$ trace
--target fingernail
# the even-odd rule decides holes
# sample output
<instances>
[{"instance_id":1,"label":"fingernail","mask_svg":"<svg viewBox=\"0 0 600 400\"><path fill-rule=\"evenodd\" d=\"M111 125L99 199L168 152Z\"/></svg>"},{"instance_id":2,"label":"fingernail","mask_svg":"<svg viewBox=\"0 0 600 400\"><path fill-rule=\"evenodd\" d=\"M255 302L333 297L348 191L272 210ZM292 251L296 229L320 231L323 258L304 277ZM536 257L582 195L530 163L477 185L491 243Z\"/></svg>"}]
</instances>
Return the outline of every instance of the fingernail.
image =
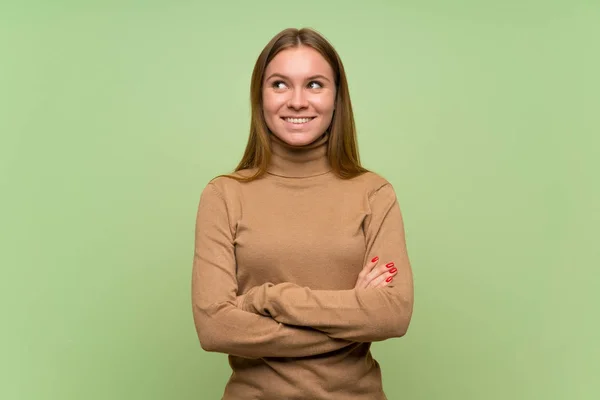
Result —
<instances>
[{"instance_id":1,"label":"fingernail","mask_svg":"<svg viewBox=\"0 0 600 400\"><path fill-rule=\"evenodd\" d=\"M379 257L375 256L377 257L374 257L371 261L371 262L375 262L379 260Z\"/></svg>"},{"instance_id":2,"label":"fingernail","mask_svg":"<svg viewBox=\"0 0 600 400\"><path fill-rule=\"evenodd\" d=\"M388 271L393 274L393 273L397 272L397 268L392 268Z\"/></svg>"},{"instance_id":3,"label":"fingernail","mask_svg":"<svg viewBox=\"0 0 600 400\"><path fill-rule=\"evenodd\" d=\"M389 268L394 267L394 263L392 262L389 263L385 265L387 266L385 267Z\"/></svg>"},{"instance_id":4,"label":"fingernail","mask_svg":"<svg viewBox=\"0 0 600 400\"><path fill-rule=\"evenodd\" d=\"M387 278L386 281L386 282L390 282L393 278L393 276L391 276Z\"/></svg>"}]
</instances>

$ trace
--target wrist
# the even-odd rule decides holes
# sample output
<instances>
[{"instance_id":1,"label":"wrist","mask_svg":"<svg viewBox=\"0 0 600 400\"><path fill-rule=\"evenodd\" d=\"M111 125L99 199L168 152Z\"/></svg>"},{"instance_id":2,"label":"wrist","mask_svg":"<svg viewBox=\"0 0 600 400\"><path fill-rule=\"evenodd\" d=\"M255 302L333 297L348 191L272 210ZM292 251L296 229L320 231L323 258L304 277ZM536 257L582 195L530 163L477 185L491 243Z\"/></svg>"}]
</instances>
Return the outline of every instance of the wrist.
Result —
<instances>
[{"instance_id":1,"label":"wrist","mask_svg":"<svg viewBox=\"0 0 600 400\"><path fill-rule=\"evenodd\" d=\"M270 316L268 312L264 310L267 308L267 301L268 289L275 284L267 282L259 286L252 287L248 292L236 297L236 306L241 310L259 315Z\"/></svg>"},{"instance_id":2,"label":"wrist","mask_svg":"<svg viewBox=\"0 0 600 400\"><path fill-rule=\"evenodd\" d=\"M258 286L253 287L245 293L237 296L236 301L236 307L244 311L256 314L262 315L259 311L262 307L259 305L266 295L266 289L274 284L266 283L265 284Z\"/></svg>"},{"instance_id":3,"label":"wrist","mask_svg":"<svg viewBox=\"0 0 600 400\"><path fill-rule=\"evenodd\" d=\"M236 299L236 307L244 311L252 313L256 313L256 312L252 305L253 301L253 295L258 288L259 287L254 287L242 295L238 295Z\"/></svg>"}]
</instances>

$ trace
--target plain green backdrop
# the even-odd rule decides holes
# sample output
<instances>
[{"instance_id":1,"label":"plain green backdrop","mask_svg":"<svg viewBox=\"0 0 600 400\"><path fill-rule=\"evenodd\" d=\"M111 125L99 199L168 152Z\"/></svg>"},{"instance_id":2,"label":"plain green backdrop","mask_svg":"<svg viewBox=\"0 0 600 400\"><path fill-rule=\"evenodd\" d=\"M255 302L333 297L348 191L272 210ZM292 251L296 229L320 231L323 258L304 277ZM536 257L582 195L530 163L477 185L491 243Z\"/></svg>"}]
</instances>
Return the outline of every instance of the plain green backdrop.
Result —
<instances>
[{"instance_id":1,"label":"plain green backdrop","mask_svg":"<svg viewBox=\"0 0 600 400\"><path fill-rule=\"evenodd\" d=\"M226 355L203 352L197 340L191 314L190 288L195 213L200 192L210 178L235 168L245 146L249 124L249 81L254 61L267 41L282 28L309 26L321 31L337 48L347 69L364 165L391 180L400 198L415 277L416 302L413 320L407 337L374 344L373 351L383 368L384 386L390 400L600 399L598 266L600 103L600 3L596 1L381 1L84 1L15 1L0 4L0 241L1 293L0 398L4 400L137 399L219 399L229 374Z\"/></svg>"}]
</instances>

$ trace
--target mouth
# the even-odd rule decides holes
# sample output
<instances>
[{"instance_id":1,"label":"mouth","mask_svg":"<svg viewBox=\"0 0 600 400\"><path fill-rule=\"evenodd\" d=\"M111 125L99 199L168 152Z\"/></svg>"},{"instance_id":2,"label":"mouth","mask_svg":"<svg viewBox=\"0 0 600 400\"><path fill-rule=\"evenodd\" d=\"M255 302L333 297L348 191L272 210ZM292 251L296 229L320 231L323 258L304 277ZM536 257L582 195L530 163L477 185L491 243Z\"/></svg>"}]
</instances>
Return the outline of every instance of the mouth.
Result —
<instances>
[{"instance_id":1,"label":"mouth","mask_svg":"<svg viewBox=\"0 0 600 400\"><path fill-rule=\"evenodd\" d=\"M311 121L317 117L281 117L282 120L291 124L295 125L300 126L307 123Z\"/></svg>"}]
</instances>

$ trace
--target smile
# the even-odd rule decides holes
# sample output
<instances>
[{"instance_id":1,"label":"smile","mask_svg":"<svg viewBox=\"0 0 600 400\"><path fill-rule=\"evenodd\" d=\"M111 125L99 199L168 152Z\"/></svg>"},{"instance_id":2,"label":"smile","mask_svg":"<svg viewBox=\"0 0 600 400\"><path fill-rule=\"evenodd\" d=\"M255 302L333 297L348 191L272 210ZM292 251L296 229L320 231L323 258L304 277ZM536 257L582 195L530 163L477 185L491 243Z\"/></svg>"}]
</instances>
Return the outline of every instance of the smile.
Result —
<instances>
[{"instance_id":1,"label":"smile","mask_svg":"<svg viewBox=\"0 0 600 400\"><path fill-rule=\"evenodd\" d=\"M310 117L296 118L289 117L285 118L281 118L287 122L294 124L303 124L308 122L315 118L316 117Z\"/></svg>"}]
</instances>

